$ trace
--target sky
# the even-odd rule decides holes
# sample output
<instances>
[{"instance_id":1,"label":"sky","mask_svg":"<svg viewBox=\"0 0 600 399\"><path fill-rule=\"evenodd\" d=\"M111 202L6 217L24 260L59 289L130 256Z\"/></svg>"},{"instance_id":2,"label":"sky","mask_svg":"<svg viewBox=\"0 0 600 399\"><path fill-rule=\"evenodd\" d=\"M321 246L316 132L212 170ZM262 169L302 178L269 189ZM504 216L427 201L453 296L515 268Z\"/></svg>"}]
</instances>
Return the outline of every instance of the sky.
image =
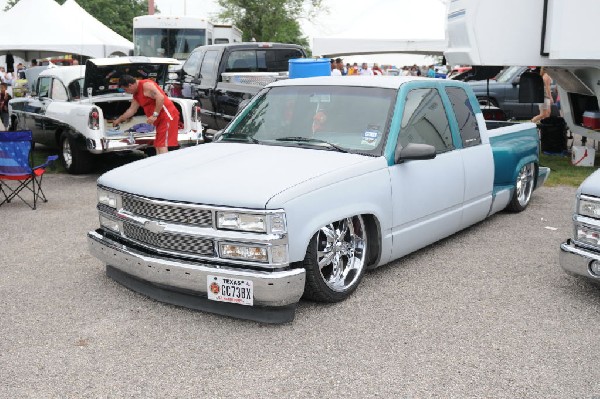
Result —
<instances>
[{"instance_id":1,"label":"sky","mask_svg":"<svg viewBox=\"0 0 600 399\"><path fill-rule=\"evenodd\" d=\"M346 0L322 0L329 12L321 12L319 16L311 21L301 20L301 26L311 45L314 37L384 39L441 39L445 38L446 0L370 0L362 3ZM215 0L155 0L155 5L166 15L181 15L200 16L213 21L220 8ZM344 57L344 62L363 62L398 65L427 64L431 59L416 55L397 55L381 54L379 55ZM0 0L0 10L4 9L7 0Z\"/></svg>"},{"instance_id":2,"label":"sky","mask_svg":"<svg viewBox=\"0 0 600 399\"><path fill-rule=\"evenodd\" d=\"M372 0L362 3L346 0L322 0L329 12L323 12L316 18L311 21L301 20L301 26L312 47L312 39L316 37L382 39L443 39L445 35L446 6L444 0ZM180 15L184 14L203 17L209 20L215 20L215 15L220 11L216 0L155 0L156 7L160 9L162 14L169 15ZM420 65L428 63L431 59L416 55L397 55L382 54L377 55L344 57L344 62L376 62L380 64L409 65L416 63Z\"/></svg>"}]
</instances>

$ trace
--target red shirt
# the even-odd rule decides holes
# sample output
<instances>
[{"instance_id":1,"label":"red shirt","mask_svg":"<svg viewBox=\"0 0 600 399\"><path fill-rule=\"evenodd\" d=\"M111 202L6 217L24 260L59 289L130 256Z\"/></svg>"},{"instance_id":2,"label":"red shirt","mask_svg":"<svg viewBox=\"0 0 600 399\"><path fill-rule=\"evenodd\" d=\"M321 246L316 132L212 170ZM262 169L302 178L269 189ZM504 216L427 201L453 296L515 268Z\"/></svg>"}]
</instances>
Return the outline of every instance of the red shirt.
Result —
<instances>
[{"instance_id":1,"label":"red shirt","mask_svg":"<svg viewBox=\"0 0 600 399\"><path fill-rule=\"evenodd\" d=\"M160 88L156 82L148 79L138 80L138 90L133 96L133 97L143 109L146 116L149 117L156 111L156 101L153 99L144 95L143 90L143 84L150 83L156 87L164 97L164 102L163 107L154 125L158 125L158 122L163 120L166 118L170 120L179 120L174 116L178 116L178 112L175 106L164 91Z\"/></svg>"}]
</instances>

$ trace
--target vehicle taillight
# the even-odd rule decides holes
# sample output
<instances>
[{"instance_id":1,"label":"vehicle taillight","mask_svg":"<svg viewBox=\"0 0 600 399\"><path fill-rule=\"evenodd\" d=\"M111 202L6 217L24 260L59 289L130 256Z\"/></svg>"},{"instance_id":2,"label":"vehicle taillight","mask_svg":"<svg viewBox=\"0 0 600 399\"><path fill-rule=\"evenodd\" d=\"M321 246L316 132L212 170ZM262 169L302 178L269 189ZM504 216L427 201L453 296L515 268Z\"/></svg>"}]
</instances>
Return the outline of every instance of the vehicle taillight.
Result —
<instances>
[{"instance_id":1,"label":"vehicle taillight","mask_svg":"<svg viewBox=\"0 0 600 399\"><path fill-rule=\"evenodd\" d=\"M98 130L99 128L99 119L100 115L98 110L94 108L90 111L88 121L88 127L91 129Z\"/></svg>"},{"instance_id":2,"label":"vehicle taillight","mask_svg":"<svg viewBox=\"0 0 600 399\"><path fill-rule=\"evenodd\" d=\"M197 105L193 107L193 112L192 117L195 122L200 122L201 118L201 107Z\"/></svg>"}]
</instances>

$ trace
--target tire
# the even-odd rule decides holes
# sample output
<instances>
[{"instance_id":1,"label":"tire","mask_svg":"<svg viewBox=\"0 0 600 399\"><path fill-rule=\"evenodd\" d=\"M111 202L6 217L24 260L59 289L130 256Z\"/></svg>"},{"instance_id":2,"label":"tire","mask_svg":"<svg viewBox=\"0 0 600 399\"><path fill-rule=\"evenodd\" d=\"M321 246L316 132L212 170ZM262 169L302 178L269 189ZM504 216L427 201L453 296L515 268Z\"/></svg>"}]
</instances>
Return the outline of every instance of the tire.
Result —
<instances>
[{"instance_id":1,"label":"tire","mask_svg":"<svg viewBox=\"0 0 600 399\"><path fill-rule=\"evenodd\" d=\"M93 164L92 155L80 147L71 134L63 133L60 138L60 157L64 167L71 174L83 174L88 173L92 168Z\"/></svg>"},{"instance_id":2,"label":"tire","mask_svg":"<svg viewBox=\"0 0 600 399\"><path fill-rule=\"evenodd\" d=\"M526 209L531 199L531 196L535 185L536 171L537 169L535 163L531 162L523 166L520 170L515 182L515 189L511 200L506 209L513 212L520 212Z\"/></svg>"},{"instance_id":3,"label":"tire","mask_svg":"<svg viewBox=\"0 0 600 399\"><path fill-rule=\"evenodd\" d=\"M304 298L316 301L333 303L344 300L352 294L360 283L365 272L368 255L368 248L367 229L362 216L353 216L324 226L313 236L309 244L303 264L306 271L306 280L304 294Z\"/></svg>"}]
</instances>

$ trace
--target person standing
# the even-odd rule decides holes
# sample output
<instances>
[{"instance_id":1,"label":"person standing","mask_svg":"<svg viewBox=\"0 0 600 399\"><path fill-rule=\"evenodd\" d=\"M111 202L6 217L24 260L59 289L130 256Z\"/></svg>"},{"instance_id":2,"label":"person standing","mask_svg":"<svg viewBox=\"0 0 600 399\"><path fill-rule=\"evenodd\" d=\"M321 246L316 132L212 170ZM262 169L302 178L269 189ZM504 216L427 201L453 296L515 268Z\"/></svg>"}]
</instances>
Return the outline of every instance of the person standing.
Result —
<instances>
[{"instance_id":1,"label":"person standing","mask_svg":"<svg viewBox=\"0 0 600 399\"><path fill-rule=\"evenodd\" d=\"M373 72L371 68L369 68L367 63L362 63L362 66L358 74L364 76L373 76Z\"/></svg>"},{"instance_id":2,"label":"person standing","mask_svg":"<svg viewBox=\"0 0 600 399\"><path fill-rule=\"evenodd\" d=\"M330 59L331 76L342 76L341 72L338 68L336 63L334 59Z\"/></svg>"},{"instance_id":3,"label":"person standing","mask_svg":"<svg viewBox=\"0 0 600 399\"><path fill-rule=\"evenodd\" d=\"M0 118L5 130L9 130L9 122L8 101L12 98L7 91L7 83L0 83Z\"/></svg>"},{"instance_id":4,"label":"person standing","mask_svg":"<svg viewBox=\"0 0 600 399\"><path fill-rule=\"evenodd\" d=\"M532 118L530 122L537 123L546 118L551 116L551 107L553 103L553 100L551 92L551 84L552 80L550 76L545 72L545 67L540 68L540 74L542 77L544 88L544 102L539 105L540 113Z\"/></svg>"},{"instance_id":5,"label":"person standing","mask_svg":"<svg viewBox=\"0 0 600 399\"><path fill-rule=\"evenodd\" d=\"M147 122L155 126L156 132L154 143L157 154L160 154L168 152L169 147L178 147L178 127L180 115L176 107L163 90L154 81L149 79L137 80L133 77L129 75L122 75L119 80L119 87L124 89L128 93L133 95L133 99L131 105L123 114L113 121L113 126L116 126L135 115L141 105L147 118Z\"/></svg>"}]
</instances>

